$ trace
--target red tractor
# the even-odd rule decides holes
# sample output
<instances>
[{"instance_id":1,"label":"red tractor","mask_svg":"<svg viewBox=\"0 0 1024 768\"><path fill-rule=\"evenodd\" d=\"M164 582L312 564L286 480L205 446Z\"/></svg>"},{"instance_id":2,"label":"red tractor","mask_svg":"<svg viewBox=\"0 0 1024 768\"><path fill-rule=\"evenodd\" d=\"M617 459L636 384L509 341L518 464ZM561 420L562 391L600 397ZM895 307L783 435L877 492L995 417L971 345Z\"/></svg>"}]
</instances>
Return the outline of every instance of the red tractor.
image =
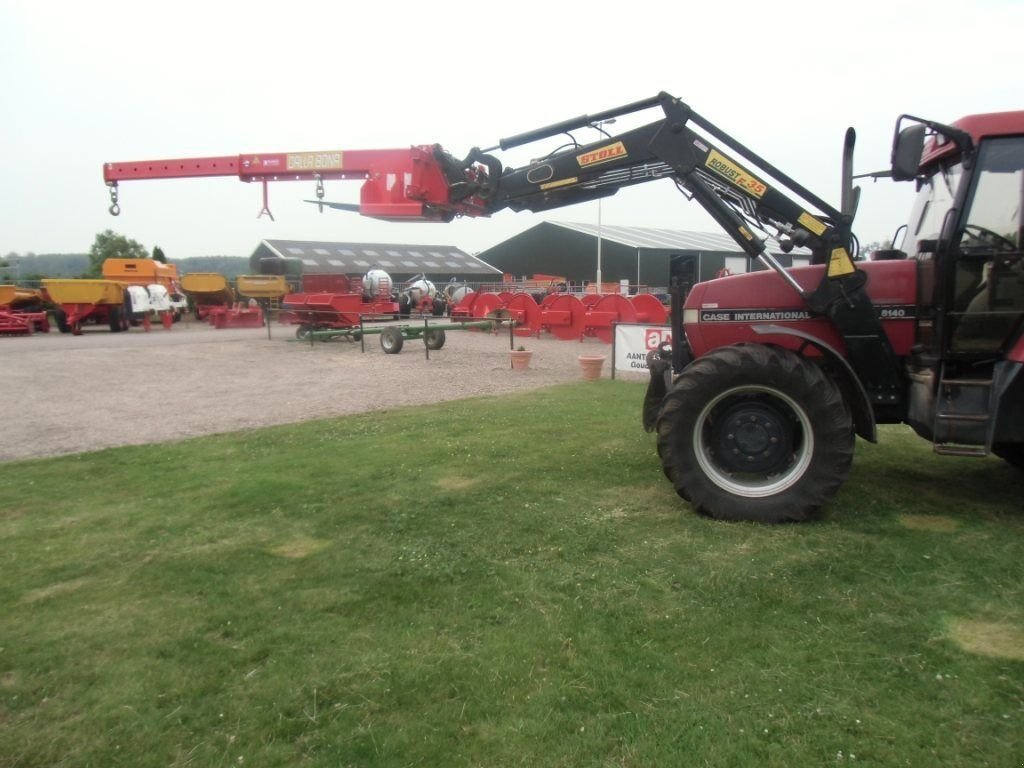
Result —
<instances>
[{"instance_id":1,"label":"red tractor","mask_svg":"<svg viewBox=\"0 0 1024 768\"><path fill-rule=\"evenodd\" d=\"M435 145L395 150L257 155L108 164L104 173L117 212L117 183L125 179L237 174L242 180L316 179L318 203L384 218L448 221L457 216L487 216L502 209L540 211L608 196L627 186L663 178L672 179L684 195L700 204L762 270L693 285L691 263L674 258L670 274L673 344L648 356L651 380L644 406L644 426L655 430L663 469L679 494L699 510L716 518L770 522L804 519L829 501L849 472L856 435L875 442L878 423L907 423L941 453L976 456L992 453L1024 468L1024 223L1024 111L975 116L947 125L905 115L898 120L892 155L892 178L916 183L920 194L907 225L907 251L887 250L861 260L852 227L860 192L852 186L853 130L846 132L841 206L831 206L671 95L661 95L511 137L459 160ZM495 153L565 133L570 143L521 167L505 167ZM363 179L360 205L324 203L324 178ZM660 108L659 119L613 136L602 130L613 118ZM769 240L785 253L799 246L811 254L810 266L787 269L767 250ZM580 145L570 132L588 127L602 132L600 141Z\"/></svg>"}]
</instances>

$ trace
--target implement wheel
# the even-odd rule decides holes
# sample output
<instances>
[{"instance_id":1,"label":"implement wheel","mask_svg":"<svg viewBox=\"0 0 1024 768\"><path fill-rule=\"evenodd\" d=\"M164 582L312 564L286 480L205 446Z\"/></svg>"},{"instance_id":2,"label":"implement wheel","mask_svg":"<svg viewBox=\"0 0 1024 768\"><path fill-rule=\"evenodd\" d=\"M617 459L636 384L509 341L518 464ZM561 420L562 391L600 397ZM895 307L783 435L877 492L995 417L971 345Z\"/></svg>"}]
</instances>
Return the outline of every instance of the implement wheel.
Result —
<instances>
[{"instance_id":1,"label":"implement wheel","mask_svg":"<svg viewBox=\"0 0 1024 768\"><path fill-rule=\"evenodd\" d=\"M667 395L657 424L658 450L665 472L682 498L689 500L698 511L718 519L772 523L803 520L829 501L849 473L855 442L851 419L837 385L816 366L790 351L758 344L741 344L718 349L687 366Z\"/></svg>"},{"instance_id":2,"label":"implement wheel","mask_svg":"<svg viewBox=\"0 0 1024 768\"><path fill-rule=\"evenodd\" d=\"M385 354L399 354L404 344L404 338L401 329L396 327L390 327L383 330L380 335L380 345Z\"/></svg>"},{"instance_id":3,"label":"implement wheel","mask_svg":"<svg viewBox=\"0 0 1024 768\"><path fill-rule=\"evenodd\" d=\"M297 340L307 340L313 332L313 327L306 324L301 324L296 327L295 336Z\"/></svg>"},{"instance_id":4,"label":"implement wheel","mask_svg":"<svg viewBox=\"0 0 1024 768\"><path fill-rule=\"evenodd\" d=\"M120 332L123 330L122 323L122 309L118 306L111 306L108 319L109 329L112 332Z\"/></svg>"},{"instance_id":5,"label":"implement wheel","mask_svg":"<svg viewBox=\"0 0 1024 768\"><path fill-rule=\"evenodd\" d=\"M424 334L424 339L427 349L432 350L438 350L442 348L446 341L445 331L442 329L428 329Z\"/></svg>"},{"instance_id":6,"label":"implement wheel","mask_svg":"<svg viewBox=\"0 0 1024 768\"><path fill-rule=\"evenodd\" d=\"M71 327L67 320L67 314L62 310L58 309L54 311L54 316L59 332L63 334L71 333Z\"/></svg>"}]
</instances>

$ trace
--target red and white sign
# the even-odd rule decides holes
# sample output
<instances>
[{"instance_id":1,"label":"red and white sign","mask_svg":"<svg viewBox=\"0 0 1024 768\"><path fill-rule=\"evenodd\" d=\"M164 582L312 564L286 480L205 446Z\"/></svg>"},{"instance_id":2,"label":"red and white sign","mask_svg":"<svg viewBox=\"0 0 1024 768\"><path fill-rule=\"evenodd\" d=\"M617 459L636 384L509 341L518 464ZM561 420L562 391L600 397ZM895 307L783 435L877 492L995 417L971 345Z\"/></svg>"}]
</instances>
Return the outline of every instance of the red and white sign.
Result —
<instances>
[{"instance_id":1,"label":"red and white sign","mask_svg":"<svg viewBox=\"0 0 1024 768\"><path fill-rule=\"evenodd\" d=\"M671 329L669 325L623 324L619 323L615 325L612 360L613 376L615 371L638 373L648 371L646 360L648 352L658 348L661 343L671 343Z\"/></svg>"}]
</instances>

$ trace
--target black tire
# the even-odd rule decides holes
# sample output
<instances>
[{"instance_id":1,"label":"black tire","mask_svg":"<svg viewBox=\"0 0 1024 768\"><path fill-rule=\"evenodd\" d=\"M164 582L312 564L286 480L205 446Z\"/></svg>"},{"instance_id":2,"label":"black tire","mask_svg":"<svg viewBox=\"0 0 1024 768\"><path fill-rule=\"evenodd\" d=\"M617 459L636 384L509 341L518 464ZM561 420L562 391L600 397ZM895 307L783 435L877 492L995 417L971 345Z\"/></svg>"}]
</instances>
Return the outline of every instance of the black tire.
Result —
<instances>
[{"instance_id":1,"label":"black tire","mask_svg":"<svg viewBox=\"0 0 1024 768\"><path fill-rule=\"evenodd\" d=\"M657 423L658 447L663 467L680 496L690 501L697 510L716 519L773 523L804 520L828 502L845 479L852 463L855 438L851 419L838 386L815 365L790 351L758 344L741 344L715 350L687 366L669 392Z\"/></svg>"},{"instance_id":2,"label":"black tire","mask_svg":"<svg viewBox=\"0 0 1024 768\"><path fill-rule=\"evenodd\" d=\"M992 452L998 457L1020 470L1024 471L1024 443L998 443L993 446Z\"/></svg>"},{"instance_id":3,"label":"black tire","mask_svg":"<svg viewBox=\"0 0 1024 768\"><path fill-rule=\"evenodd\" d=\"M688 492L684 489L677 486L675 482L675 476L671 464L667 462L663 454L663 448L661 440L657 441L657 450L659 458L661 461L663 473L670 483L672 483L678 495L686 501L691 501Z\"/></svg>"},{"instance_id":4,"label":"black tire","mask_svg":"<svg viewBox=\"0 0 1024 768\"><path fill-rule=\"evenodd\" d=\"M445 345L446 339L445 331L442 329L428 329L424 334L424 339L427 349L432 350L439 350Z\"/></svg>"},{"instance_id":5,"label":"black tire","mask_svg":"<svg viewBox=\"0 0 1024 768\"><path fill-rule=\"evenodd\" d=\"M436 317L444 316L447 304L439 295L432 300L432 315Z\"/></svg>"},{"instance_id":6,"label":"black tire","mask_svg":"<svg viewBox=\"0 0 1024 768\"><path fill-rule=\"evenodd\" d=\"M110 307L108 318L109 328L110 331L115 333L123 331L122 315L122 311L121 307L115 305Z\"/></svg>"},{"instance_id":7,"label":"black tire","mask_svg":"<svg viewBox=\"0 0 1024 768\"><path fill-rule=\"evenodd\" d=\"M54 311L54 318L57 326L60 333L66 334L71 332L71 328L67 320L66 313L62 310L59 309Z\"/></svg>"},{"instance_id":8,"label":"black tire","mask_svg":"<svg viewBox=\"0 0 1024 768\"><path fill-rule=\"evenodd\" d=\"M404 339L401 329L392 327L393 328L385 328L380 335L380 345L385 354L399 354L404 344Z\"/></svg>"},{"instance_id":9,"label":"black tire","mask_svg":"<svg viewBox=\"0 0 1024 768\"><path fill-rule=\"evenodd\" d=\"M301 324L296 328L295 335L296 339L301 340L308 340L314 328L306 324Z\"/></svg>"}]
</instances>

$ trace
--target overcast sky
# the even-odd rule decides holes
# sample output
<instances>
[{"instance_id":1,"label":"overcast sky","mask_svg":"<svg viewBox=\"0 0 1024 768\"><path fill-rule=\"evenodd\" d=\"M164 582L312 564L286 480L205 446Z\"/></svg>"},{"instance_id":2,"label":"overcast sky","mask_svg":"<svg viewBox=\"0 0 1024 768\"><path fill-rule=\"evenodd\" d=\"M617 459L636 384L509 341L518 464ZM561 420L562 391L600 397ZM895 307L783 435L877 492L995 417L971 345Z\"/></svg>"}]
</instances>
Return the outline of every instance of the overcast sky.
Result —
<instances>
[{"instance_id":1,"label":"overcast sky","mask_svg":"<svg viewBox=\"0 0 1024 768\"><path fill-rule=\"evenodd\" d=\"M109 228L177 259L201 255L249 255L263 238L446 244L476 253L544 220L597 223L596 202L540 214L501 212L494 217L443 224L390 224L304 204L314 193L312 181L271 184L269 201L276 220L258 219L260 188L231 178L128 182L121 184L121 217L110 217L101 166L108 161L312 150L386 148L438 143L461 158L470 148L582 114L598 112L668 91L825 199L838 205L840 150L846 126L858 129L857 173L886 168L895 119L903 112L948 122L966 114L1024 108L1024 0L803 2L505 2L200 2L0 1L0 80L3 86L3 182L0 186L0 253L86 252L97 233ZM603 224L718 231L709 217L665 180L621 191L602 203ZM866 182L855 230L863 243L886 238L904 221L912 192L908 185ZM327 182L326 199L355 203L359 182Z\"/></svg>"}]
</instances>

